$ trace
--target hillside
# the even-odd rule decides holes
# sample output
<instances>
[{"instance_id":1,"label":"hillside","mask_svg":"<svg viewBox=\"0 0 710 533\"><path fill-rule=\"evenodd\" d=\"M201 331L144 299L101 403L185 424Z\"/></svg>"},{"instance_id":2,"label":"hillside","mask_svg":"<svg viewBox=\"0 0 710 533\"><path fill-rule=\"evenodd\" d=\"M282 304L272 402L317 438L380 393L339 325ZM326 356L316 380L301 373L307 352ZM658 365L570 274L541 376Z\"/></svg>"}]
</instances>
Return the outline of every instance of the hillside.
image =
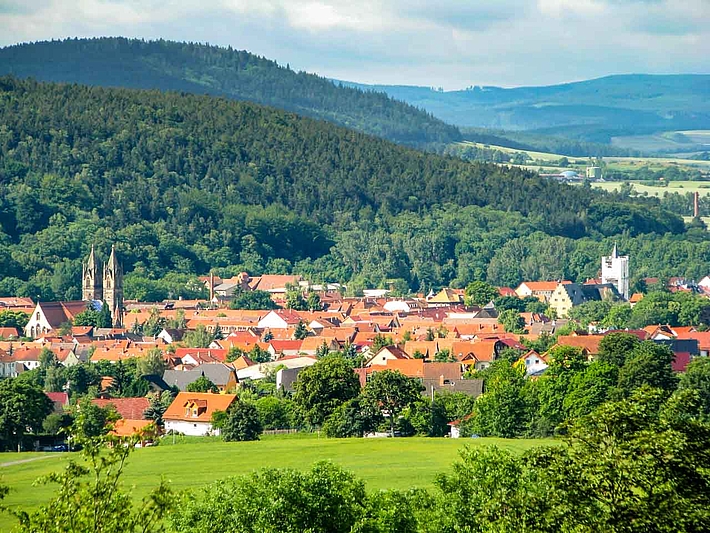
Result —
<instances>
[{"instance_id":1,"label":"hillside","mask_svg":"<svg viewBox=\"0 0 710 533\"><path fill-rule=\"evenodd\" d=\"M500 88L496 87L473 87L467 90L444 92L425 87L366 85L351 84L359 88L383 91L395 98L425 109L443 120L461 127L480 127L510 130L533 130L541 133L583 140L609 143L612 136L645 134L660 131L710 129L710 75L620 75L579 82L539 87Z\"/></svg>"},{"instance_id":2,"label":"hillside","mask_svg":"<svg viewBox=\"0 0 710 533\"><path fill-rule=\"evenodd\" d=\"M16 45L0 49L0 75L12 74L18 77L31 77L41 81L64 82L103 86L180 91L221 96L264 104L331 122L408 145L451 142L461 139L456 127L447 124L410 105L393 100L382 93L337 86L324 78L302 72L296 72L275 62L246 52L193 43L133 40L122 38L99 38L95 39L76 39Z\"/></svg>"},{"instance_id":3,"label":"hillside","mask_svg":"<svg viewBox=\"0 0 710 533\"><path fill-rule=\"evenodd\" d=\"M568 238L567 250L584 235L597 240L623 234L625 239L648 233L676 235L686 231L681 219L660 209L658 199L631 199L547 180L529 172L423 153L329 124L259 105L208 96L42 83L0 77L0 293L24 294L34 297L71 297L78 286L82 258L92 241L101 250L116 242L127 272L126 295L138 295L159 277L174 275L171 295L186 289L187 277L215 268L226 275L235 271L286 273L293 271L315 278L372 286L393 279L412 288L437 286L489 276L497 280L532 275L539 263L543 276L563 277L544 254L492 274L487 267L508 241L530 237L536 246L546 243L541 237ZM585 248L591 256L609 244ZM580 277L588 264L577 258Z\"/></svg>"}]
</instances>

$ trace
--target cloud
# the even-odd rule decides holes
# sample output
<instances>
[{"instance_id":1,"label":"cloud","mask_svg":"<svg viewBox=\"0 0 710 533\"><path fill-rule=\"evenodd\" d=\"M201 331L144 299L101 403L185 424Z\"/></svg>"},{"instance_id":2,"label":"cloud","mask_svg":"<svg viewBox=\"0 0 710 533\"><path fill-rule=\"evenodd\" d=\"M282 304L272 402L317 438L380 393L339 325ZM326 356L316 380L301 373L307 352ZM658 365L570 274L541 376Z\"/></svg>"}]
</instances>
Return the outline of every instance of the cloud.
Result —
<instances>
[{"instance_id":1,"label":"cloud","mask_svg":"<svg viewBox=\"0 0 710 533\"><path fill-rule=\"evenodd\" d=\"M451 0L435 2L428 0L219 0L200 2L183 0L0 0L0 44L76 36L118 35L208 42L252 51L291 66L330 77L370 83L413 84L459 88L474 84L521 85L554 83L625 72L710 72L710 0Z\"/></svg>"}]
</instances>

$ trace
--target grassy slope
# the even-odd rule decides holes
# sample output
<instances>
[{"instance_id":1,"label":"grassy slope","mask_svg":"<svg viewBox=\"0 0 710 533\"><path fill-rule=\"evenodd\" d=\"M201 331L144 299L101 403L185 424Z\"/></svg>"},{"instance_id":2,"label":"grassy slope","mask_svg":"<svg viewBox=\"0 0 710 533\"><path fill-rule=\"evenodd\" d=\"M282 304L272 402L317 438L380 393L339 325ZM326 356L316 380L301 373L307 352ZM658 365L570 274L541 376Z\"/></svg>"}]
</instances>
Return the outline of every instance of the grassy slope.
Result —
<instances>
[{"instance_id":1,"label":"grassy slope","mask_svg":"<svg viewBox=\"0 0 710 533\"><path fill-rule=\"evenodd\" d=\"M165 476L175 490L198 487L220 478L247 473L262 467L282 467L306 469L314 462L329 459L351 471L364 480L370 490L389 489L406 489L412 487L432 487L436 474L447 471L458 456L458 450L465 445L478 446L496 445L501 448L521 452L534 446L555 443L551 440L459 439L408 438L404 439L344 439L294 438L289 436L267 437L257 442L227 443L214 439L189 440L172 445L169 441L158 447L136 450L129 460L124 481L126 487L134 487L133 494L136 499L142 498L157 484L161 476ZM71 454L58 454L53 458L0 468L0 480L12 489L5 503L12 507L34 508L51 498L54 490L52 486L31 487L38 477L63 468ZM0 531L7 531L15 521L10 517L0 513ZM0 454L0 464L16 460L19 454Z\"/></svg>"}]
</instances>

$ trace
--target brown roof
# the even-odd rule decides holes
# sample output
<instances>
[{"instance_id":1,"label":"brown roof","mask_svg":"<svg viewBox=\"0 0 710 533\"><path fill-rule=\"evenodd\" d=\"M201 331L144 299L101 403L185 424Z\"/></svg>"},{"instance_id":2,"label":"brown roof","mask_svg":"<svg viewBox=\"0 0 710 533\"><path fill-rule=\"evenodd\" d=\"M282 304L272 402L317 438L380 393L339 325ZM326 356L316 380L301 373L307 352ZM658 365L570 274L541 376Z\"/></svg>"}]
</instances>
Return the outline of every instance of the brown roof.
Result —
<instances>
[{"instance_id":1,"label":"brown roof","mask_svg":"<svg viewBox=\"0 0 710 533\"><path fill-rule=\"evenodd\" d=\"M149 407L149 399L142 397L138 398L123 398L101 399L93 399L92 403L100 407L104 408L110 405L113 405L121 418L132 420L140 420L144 418L143 412Z\"/></svg>"},{"instance_id":2,"label":"brown roof","mask_svg":"<svg viewBox=\"0 0 710 533\"><path fill-rule=\"evenodd\" d=\"M237 397L233 394L218 394L204 393L180 392L163 415L164 420L182 420L210 422L212 415L216 410L225 411ZM189 402L195 402L204 400L206 409L200 413L198 417L192 417L186 416L185 409L185 405Z\"/></svg>"},{"instance_id":3,"label":"brown roof","mask_svg":"<svg viewBox=\"0 0 710 533\"><path fill-rule=\"evenodd\" d=\"M605 337L602 335L560 335L557 340L557 345L569 346L582 349L582 350L590 355L596 355L599 350L599 343Z\"/></svg>"}]
</instances>

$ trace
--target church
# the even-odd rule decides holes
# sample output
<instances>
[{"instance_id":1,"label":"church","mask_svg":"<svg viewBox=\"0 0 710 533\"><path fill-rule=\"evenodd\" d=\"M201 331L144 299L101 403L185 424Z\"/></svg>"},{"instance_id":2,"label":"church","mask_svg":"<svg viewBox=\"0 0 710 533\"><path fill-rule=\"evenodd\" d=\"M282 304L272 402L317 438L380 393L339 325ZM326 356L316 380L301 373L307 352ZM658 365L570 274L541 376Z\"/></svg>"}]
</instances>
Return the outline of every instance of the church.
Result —
<instances>
[{"instance_id":1,"label":"church","mask_svg":"<svg viewBox=\"0 0 710 533\"><path fill-rule=\"evenodd\" d=\"M111 249L111 253L108 260L101 269L92 245L90 253L82 269L82 301L103 301L110 311L114 328L123 327L123 273L122 268L116 256L115 245Z\"/></svg>"}]
</instances>

